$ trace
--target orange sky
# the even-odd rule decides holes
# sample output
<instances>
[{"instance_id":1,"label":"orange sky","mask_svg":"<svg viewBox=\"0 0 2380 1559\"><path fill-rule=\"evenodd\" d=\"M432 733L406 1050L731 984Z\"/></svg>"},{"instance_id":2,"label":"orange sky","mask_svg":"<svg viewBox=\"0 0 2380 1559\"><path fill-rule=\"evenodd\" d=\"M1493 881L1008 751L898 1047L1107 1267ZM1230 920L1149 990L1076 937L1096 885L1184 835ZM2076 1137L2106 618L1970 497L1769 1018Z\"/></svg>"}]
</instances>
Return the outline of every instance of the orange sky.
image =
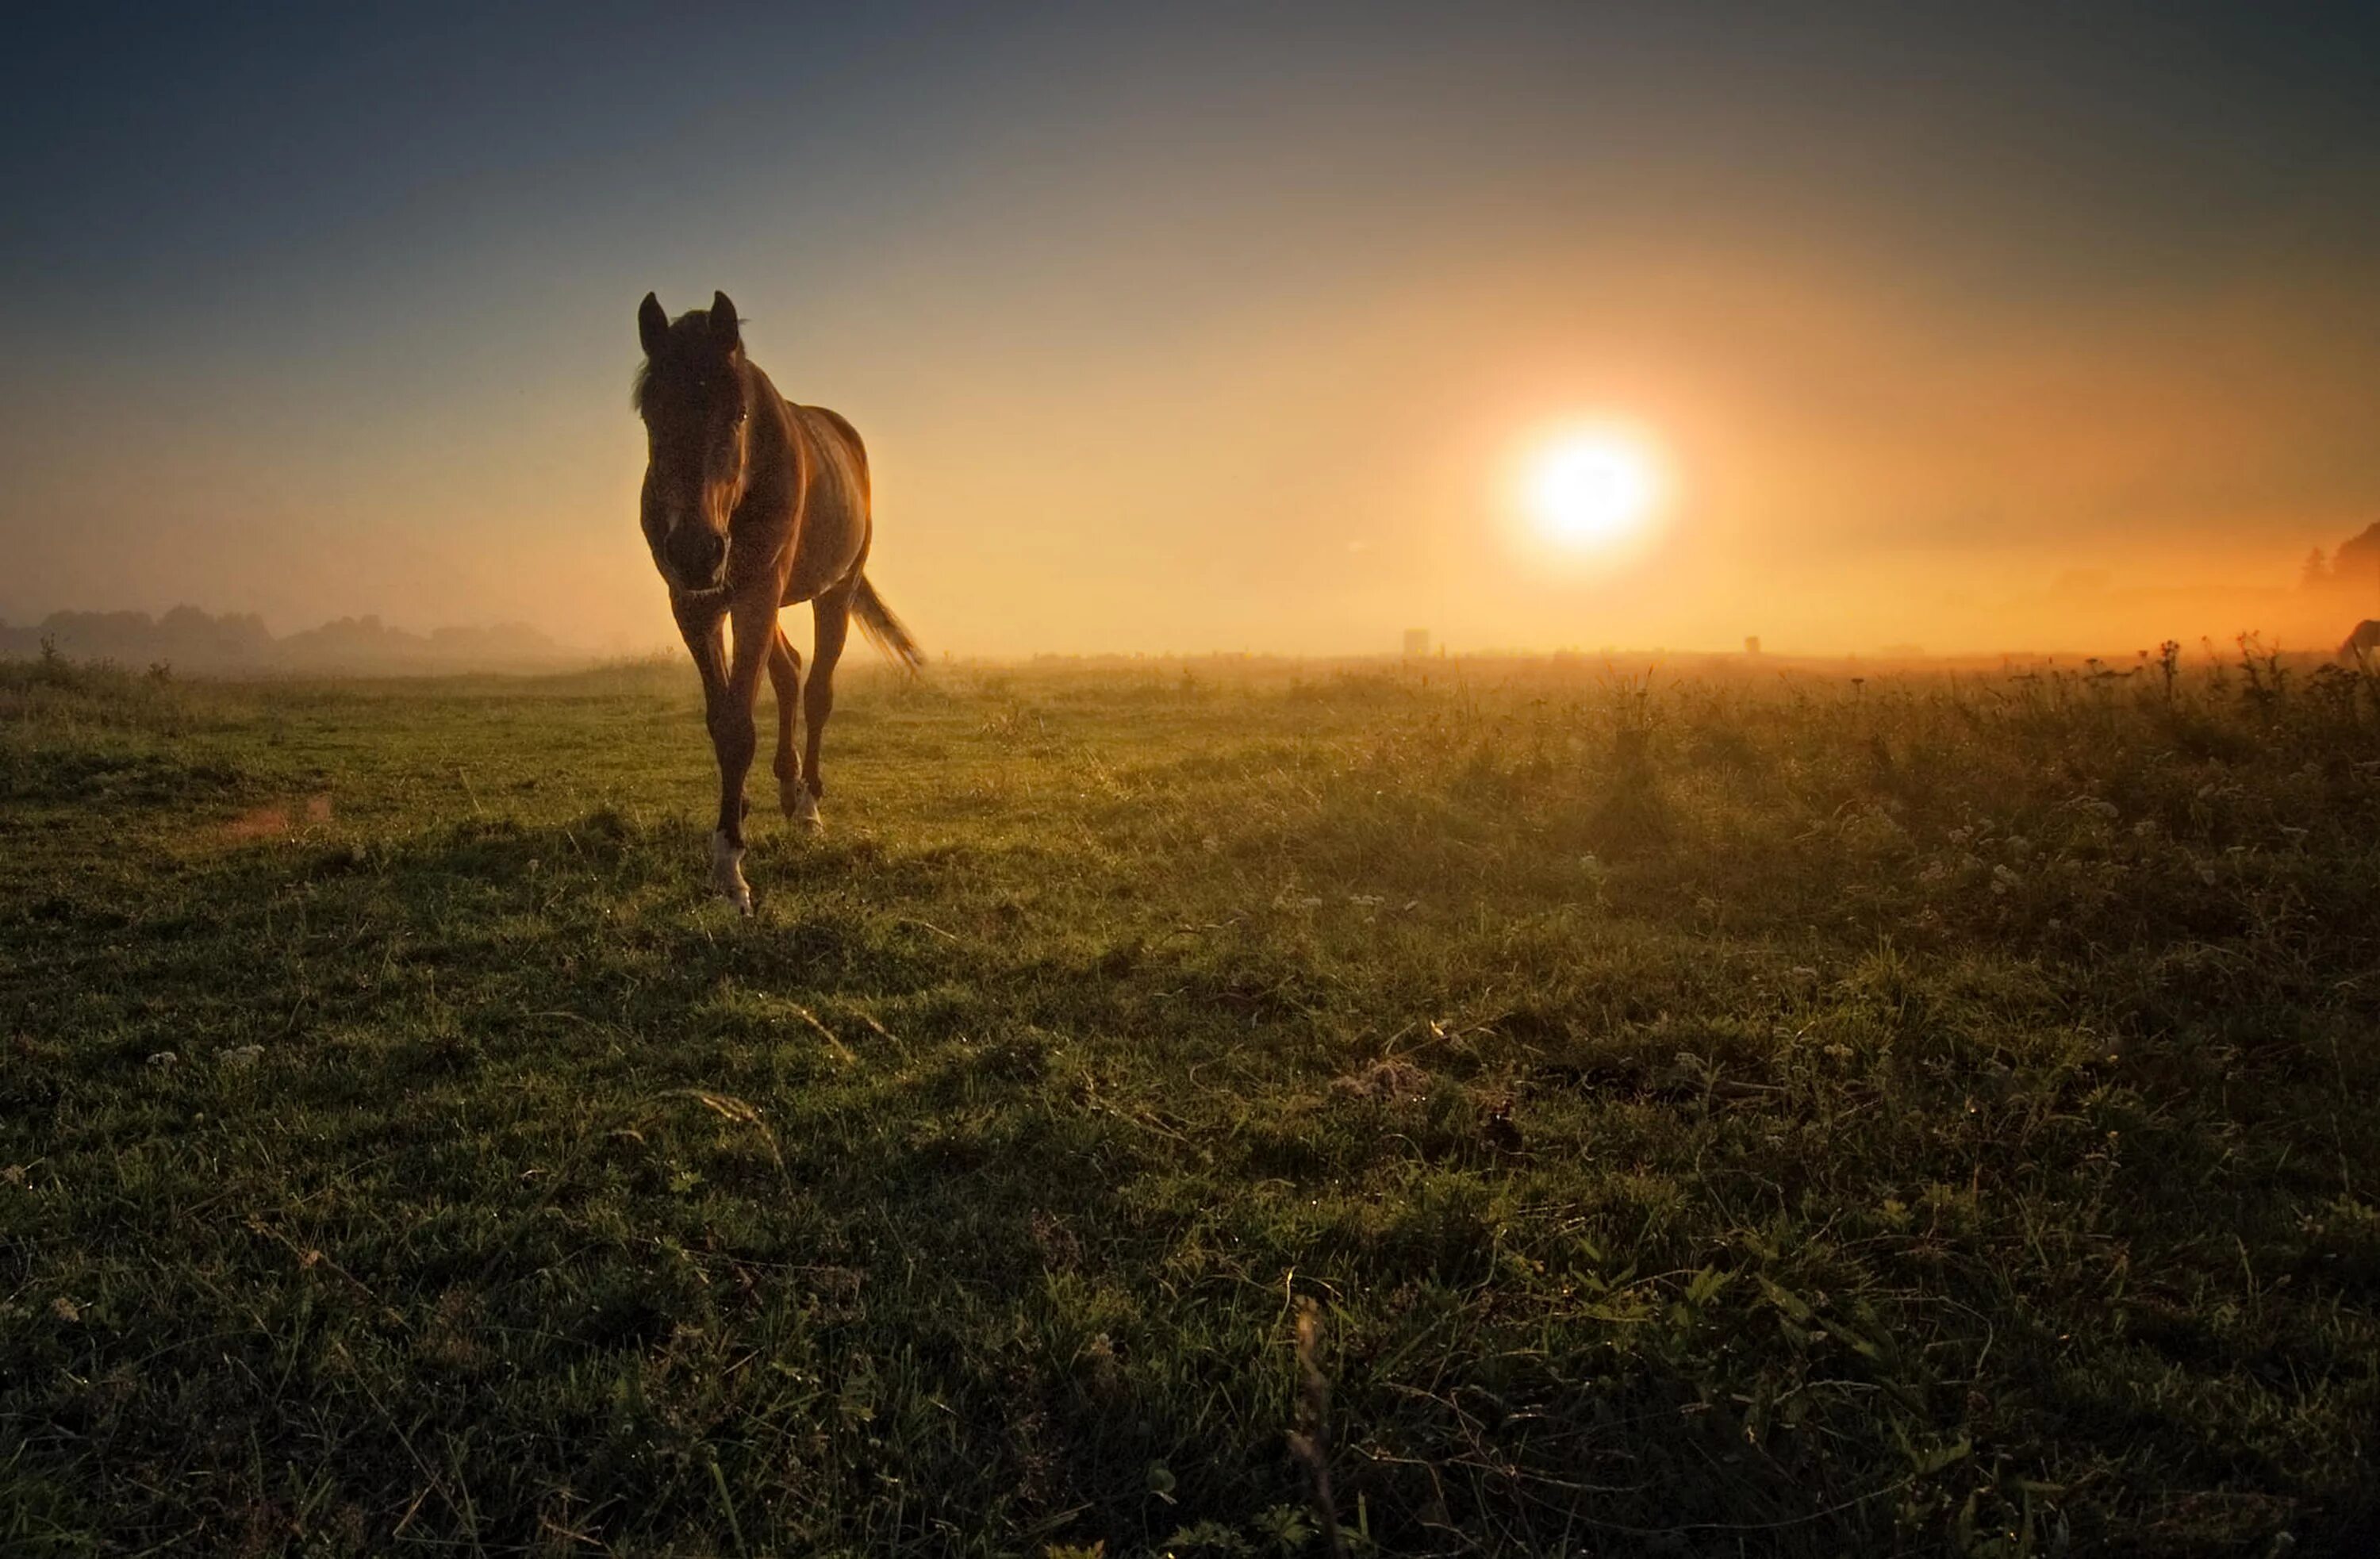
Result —
<instances>
[{"instance_id":1,"label":"orange sky","mask_svg":"<svg viewBox=\"0 0 2380 1559\"><path fill-rule=\"evenodd\" d=\"M6 248L14 358L0 373L2 615L19 622L58 607L259 609L280 630L367 611L415 627L518 618L590 648L646 648L672 632L634 518L643 442L625 398L642 291L679 310L732 292L753 355L788 394L845 411L878 466L877 582L933 651L1389 651L1408 625L1460 648L1727 647L1755 632L1776 650L2114 648L2257 626L2303 643L2344 632L2289 592L2304 554L2380 519L2380 306L2369 113L2320 40L2225 39L2184 12L2089 36L1839 30L1786 51L1748 23L1637 37L1520 8L1452 31L1377 10L1292 25L1253 48L1167 20L1050 13L820 41L791 104L760 90L784 37L752 42L750 91L681 111L641 138L565 91L491 107L503 81L379 80L393 147L409 124L487 117L440 162L334 162L188 207L124 184L149 225L112 238L36 225ZM1658 544L1614 566L1547 569L1509 546L1511 462L1531 431L1587 416L1624 417L1658 436L1676 480ZM634 39L577 43L554 69L634 82ZM11 164L25 199L79 170ZM204 58L181 66L192 115L212 104ZM103 158L61 119L55 156Z\"/></svg>"}]
</instances>

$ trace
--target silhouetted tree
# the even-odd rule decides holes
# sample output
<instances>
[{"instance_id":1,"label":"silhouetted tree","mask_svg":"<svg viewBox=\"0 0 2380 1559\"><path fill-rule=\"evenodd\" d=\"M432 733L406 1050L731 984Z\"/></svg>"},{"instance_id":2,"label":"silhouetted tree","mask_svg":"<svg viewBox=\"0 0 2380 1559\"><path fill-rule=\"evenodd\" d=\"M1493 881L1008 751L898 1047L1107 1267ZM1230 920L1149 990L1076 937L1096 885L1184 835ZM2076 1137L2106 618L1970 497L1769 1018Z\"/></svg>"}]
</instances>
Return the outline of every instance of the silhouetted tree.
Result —
<instances>
[{"instance_id":1,"label":"silhouetted tree","mask_svg":"<svg viewBox=\"0 0 2380 1559\"><path fill-rule=\"evenodd\" d=\"M2333 554L2331 578L2338 582L2360 586L2380 586L2380 522L2375 522L2339 545Z\"/></svg>"}]
</instances>

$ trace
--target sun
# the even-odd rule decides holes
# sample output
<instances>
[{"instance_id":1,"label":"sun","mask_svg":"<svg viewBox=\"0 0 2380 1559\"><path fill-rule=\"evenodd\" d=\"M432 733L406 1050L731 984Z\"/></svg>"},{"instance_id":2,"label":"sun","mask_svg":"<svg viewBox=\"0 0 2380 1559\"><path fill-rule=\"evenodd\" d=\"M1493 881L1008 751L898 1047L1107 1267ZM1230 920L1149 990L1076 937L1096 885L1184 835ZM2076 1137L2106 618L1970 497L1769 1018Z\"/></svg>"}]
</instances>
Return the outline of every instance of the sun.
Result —
<instances>
[{"instance_id":1,"label":"sun","mask_svg":"<svg viewBox=\"0 0 2380 1559\"><path fill-rule=\"evenodd\" d=\"M1590 428L1562 433L1539 450L1527 467L1525 496L1535 530L1542 540L1567 550L1585 552L1611 547L1639 536L1656 515L1665 488L1660 461L1644 438L1616 428Z\"/></svg>"}]
</instances>

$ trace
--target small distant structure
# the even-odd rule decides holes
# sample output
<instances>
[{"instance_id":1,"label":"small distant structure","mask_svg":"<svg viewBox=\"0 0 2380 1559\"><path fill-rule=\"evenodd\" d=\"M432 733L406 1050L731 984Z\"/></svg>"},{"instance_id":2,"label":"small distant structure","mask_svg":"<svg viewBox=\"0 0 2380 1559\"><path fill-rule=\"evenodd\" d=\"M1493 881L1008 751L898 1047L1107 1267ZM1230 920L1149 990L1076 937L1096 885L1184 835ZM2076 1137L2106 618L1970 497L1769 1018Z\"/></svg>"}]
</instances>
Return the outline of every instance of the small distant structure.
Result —
<instances>
[{"instance_id":1,"label":"small distant structure","mask_svg":"<svg viewBox=\"0 0 2380 1559\"><path fill-rule=\"evenodd\" d=\"M1430 652L1430 631L1425 627L1409 627L1402 632L1402 655L1409 659L1427 657Z\"/></svg>"},{"instance_id":2,"label":"small distant structure","mask_svg":"<svg viewBox=\"0 0 2380 1559\"><path fill-rule=\"evenodd\" d=\"M1757 656L1761 654L1762 649L1760 637L1756 635L1749 635L1743 639L1743 652L1748 656Z\"/></svg>"}]
</instances>

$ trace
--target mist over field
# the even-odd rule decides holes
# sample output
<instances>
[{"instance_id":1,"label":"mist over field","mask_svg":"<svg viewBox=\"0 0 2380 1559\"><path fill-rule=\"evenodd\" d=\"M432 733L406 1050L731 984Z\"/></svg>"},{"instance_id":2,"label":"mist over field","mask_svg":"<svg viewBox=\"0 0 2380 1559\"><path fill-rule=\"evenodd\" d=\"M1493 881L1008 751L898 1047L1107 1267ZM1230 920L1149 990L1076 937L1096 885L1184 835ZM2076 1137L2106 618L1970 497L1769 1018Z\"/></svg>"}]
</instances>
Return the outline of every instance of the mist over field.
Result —
<instances>
[{"instance_id":1,"label":"mist over field","mask_svg":"<svg viewBox=\"0 0 2380 1559\"><path fill-rule=\"evenodd\" d=\"M1924 639L1853 639L1856 618L1809 634L1806 641L1753 631L1731 643L1715 630L1708 640L1616 640L1586 634L1548 646L1488 641L1463 645L1424 627L1433 650L1501 658L1547 652L1644 661L1730 653L1755 640L1765 655L1900 664L2055 659L2123 664L2150 657L2168 640L2224 656L2244 637L2265 649L2319 654L2338 652L2358 622L2380 615L2380 523L2325 550L2314 548L2289 586L2126 589L2104 573L2072 569L2036 594L1985 603L1961 596L1920 624L1905 618L1895 625L1925 633ZM526 623L437 627L424 633L366 615L276 635L254 614L212 614L183 604L153 616L144 612L57 612L19 627L0 620L0 656L65 655L215 676L347 674L376 675L547 671L669 652L658 641L633 652L625 636L604 646L582 638L559 639ZM1383 629L1340 651L1356 658L1390 653L1402 634ZM1160 647L1160 655L1267 654L1260 639L1254 650L1214 643ZM1609 618L1582 621L1580 627L1609 634L1616 625ZM1745 622L1765 626L1780 614L1747 615ZM1084 650L1032 652L1082 656Z\"/></svg>"}]
</instances>

